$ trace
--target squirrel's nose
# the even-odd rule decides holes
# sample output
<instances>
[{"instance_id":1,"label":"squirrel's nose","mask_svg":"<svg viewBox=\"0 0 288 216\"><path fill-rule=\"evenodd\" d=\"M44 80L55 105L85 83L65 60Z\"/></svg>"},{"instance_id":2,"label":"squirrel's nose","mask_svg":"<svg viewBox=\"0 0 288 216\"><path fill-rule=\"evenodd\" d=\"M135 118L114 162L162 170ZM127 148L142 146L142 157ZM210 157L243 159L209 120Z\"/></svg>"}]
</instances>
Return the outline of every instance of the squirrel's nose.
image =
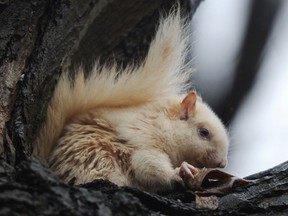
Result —
<instances>
[{"instance_id":1,"label":"squirrel's nose","mask_svg":"<svg viewBox=\"0 0 288 216\"><path fill-rule=\"evenodd\" d=\"M218 165L218 167L223 168L225 168L227 165L227 160L222 160Z\"/></svg>"}]
</instances>

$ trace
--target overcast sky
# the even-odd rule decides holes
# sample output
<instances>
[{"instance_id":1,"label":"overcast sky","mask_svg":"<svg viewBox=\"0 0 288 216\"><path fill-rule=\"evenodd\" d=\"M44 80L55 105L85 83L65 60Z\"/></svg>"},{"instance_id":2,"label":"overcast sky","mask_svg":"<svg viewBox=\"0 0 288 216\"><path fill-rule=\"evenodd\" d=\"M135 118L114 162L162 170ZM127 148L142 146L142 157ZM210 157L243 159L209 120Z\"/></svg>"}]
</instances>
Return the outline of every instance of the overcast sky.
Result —
<instances>
[{"instance_id":1,"label":"overcast sky","mask_svg":"<svg viewBox=\"0 0 288 216\"><path fill-rule=\"evenodd\" d=\"M284 4L278 16L267 47L267 53L262 64L255 84L251 92L245 100L231 125L231 143L232 147L227 170L232 173L241 177L249 175L272 167L288 159L288 92L288 1L284 1ZM208 83L209 89L201 86L202 91L216 92L211 99L218 100L217 95L225 95L225 91L229 90L229 82L227 82L231 77L235 61L245 25L247 16L249 0L240 0L236 1L226 0L205 0L201 4L193 20L193 46L195 57L195 64L199 72L197 76L196 84ZM223 83L228 83L223 89Z\"/></svg>"}]
</instances>

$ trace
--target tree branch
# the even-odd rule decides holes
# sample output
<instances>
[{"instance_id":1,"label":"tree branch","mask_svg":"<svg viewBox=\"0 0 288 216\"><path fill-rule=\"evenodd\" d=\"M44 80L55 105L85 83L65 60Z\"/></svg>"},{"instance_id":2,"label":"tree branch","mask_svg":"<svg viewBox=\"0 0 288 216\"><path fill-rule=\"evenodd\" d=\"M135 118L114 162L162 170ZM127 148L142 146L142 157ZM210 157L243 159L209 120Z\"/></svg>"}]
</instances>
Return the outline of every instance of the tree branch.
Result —
<instances>
[{"instance_id":1,"label":"tree branch","mask_svg":"<svg viewBox=\"0 0 288 216\"><path fill-rule=\"evenodd\" d=\"M15 169L10 166L1 159L0 168L0 173L1 177L0 186L2 192L0 196L0 201L3 205L0 209L0 215L14 215L26 212L27 215L55 215L64 213L70 215L149 215L158 213L166 215L253 215L285 215L288 211L288 161L269 170L251 176L246 179L255 180L247 186L239 188L233 193L219 198L219 206L217 210L196 209L195 204L195 198L191 193L178 191L168 194L159 195L151 193L147 193L133 188L124 187L120 188L113 184L106 181L98 180L88 184L78 187L70 186L62 182L52 173L46 168L34 161L22 161Z\"/></svg>"}]
</instances>

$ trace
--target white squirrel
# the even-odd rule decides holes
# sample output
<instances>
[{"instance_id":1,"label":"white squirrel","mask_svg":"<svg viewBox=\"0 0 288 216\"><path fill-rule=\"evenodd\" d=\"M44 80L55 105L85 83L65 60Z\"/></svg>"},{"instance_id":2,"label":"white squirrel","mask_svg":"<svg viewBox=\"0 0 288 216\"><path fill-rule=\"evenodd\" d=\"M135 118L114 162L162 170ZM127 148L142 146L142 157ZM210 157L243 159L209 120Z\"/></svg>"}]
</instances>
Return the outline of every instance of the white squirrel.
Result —
<instances>
[{"instance_id":1,"label":"white squirrel","mask_svg":"<svg viewBox=\"0 0 288 216\"><path fill-rule=\"evenodd\" d=\"M219 119L194 91L186 93L190 71L185 63L188 40L187 26L183 24L178 10L161 19L154 39L151 44L145 61L138 68L131 67L118 71L116 66L102 67L96 64L91 72L90 76L85 80L83 70L77 71L74 83L68 78L68 72L64 72L60 77L48 109L46 121L41 128L34 147L33 155L47 160L52 170L67 183L82 184L98 179L106 179L120 186L132 186L147 191L156 192L170 190L179 184L185 187L185 181L191 179L197 171L196 167L225 167L227 163L228 141L227 131Z\"/></svg>"}]
</instances>

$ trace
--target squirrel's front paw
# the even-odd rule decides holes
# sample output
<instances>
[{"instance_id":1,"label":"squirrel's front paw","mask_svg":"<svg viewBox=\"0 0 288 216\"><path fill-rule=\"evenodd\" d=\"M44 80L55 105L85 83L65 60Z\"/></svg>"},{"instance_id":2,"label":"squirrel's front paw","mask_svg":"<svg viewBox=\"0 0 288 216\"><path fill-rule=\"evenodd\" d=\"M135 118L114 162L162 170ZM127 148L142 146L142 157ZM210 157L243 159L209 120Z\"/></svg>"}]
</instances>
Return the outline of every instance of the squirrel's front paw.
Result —
<instances>
[{"instance_id":1,"label":"squirrel's front paw","mask_svg":"<svg viewBox=\"0 0 288 216\"><path fill-rule=\"evenodd\" d=\"M192 165L186 162L182 162L181 166L175 169L176 170L176 174L178 177L183 186L185 186L189 185L189 182L194 180L194 176L198 171L199 170Z\"/></svg>"},{"instance_id":2,"label":"squirrel's front paw","mask_svg":"<svg viewBox=\"0 0 288 216\"><path fill-rule=\"evenodd\" d=\"M184 181L193 179L195 174L198 172L198 169L196 168L192 165L186 162L182 162L181 167L180 165L179 175Z\"/></svg>"}]
</instances>

